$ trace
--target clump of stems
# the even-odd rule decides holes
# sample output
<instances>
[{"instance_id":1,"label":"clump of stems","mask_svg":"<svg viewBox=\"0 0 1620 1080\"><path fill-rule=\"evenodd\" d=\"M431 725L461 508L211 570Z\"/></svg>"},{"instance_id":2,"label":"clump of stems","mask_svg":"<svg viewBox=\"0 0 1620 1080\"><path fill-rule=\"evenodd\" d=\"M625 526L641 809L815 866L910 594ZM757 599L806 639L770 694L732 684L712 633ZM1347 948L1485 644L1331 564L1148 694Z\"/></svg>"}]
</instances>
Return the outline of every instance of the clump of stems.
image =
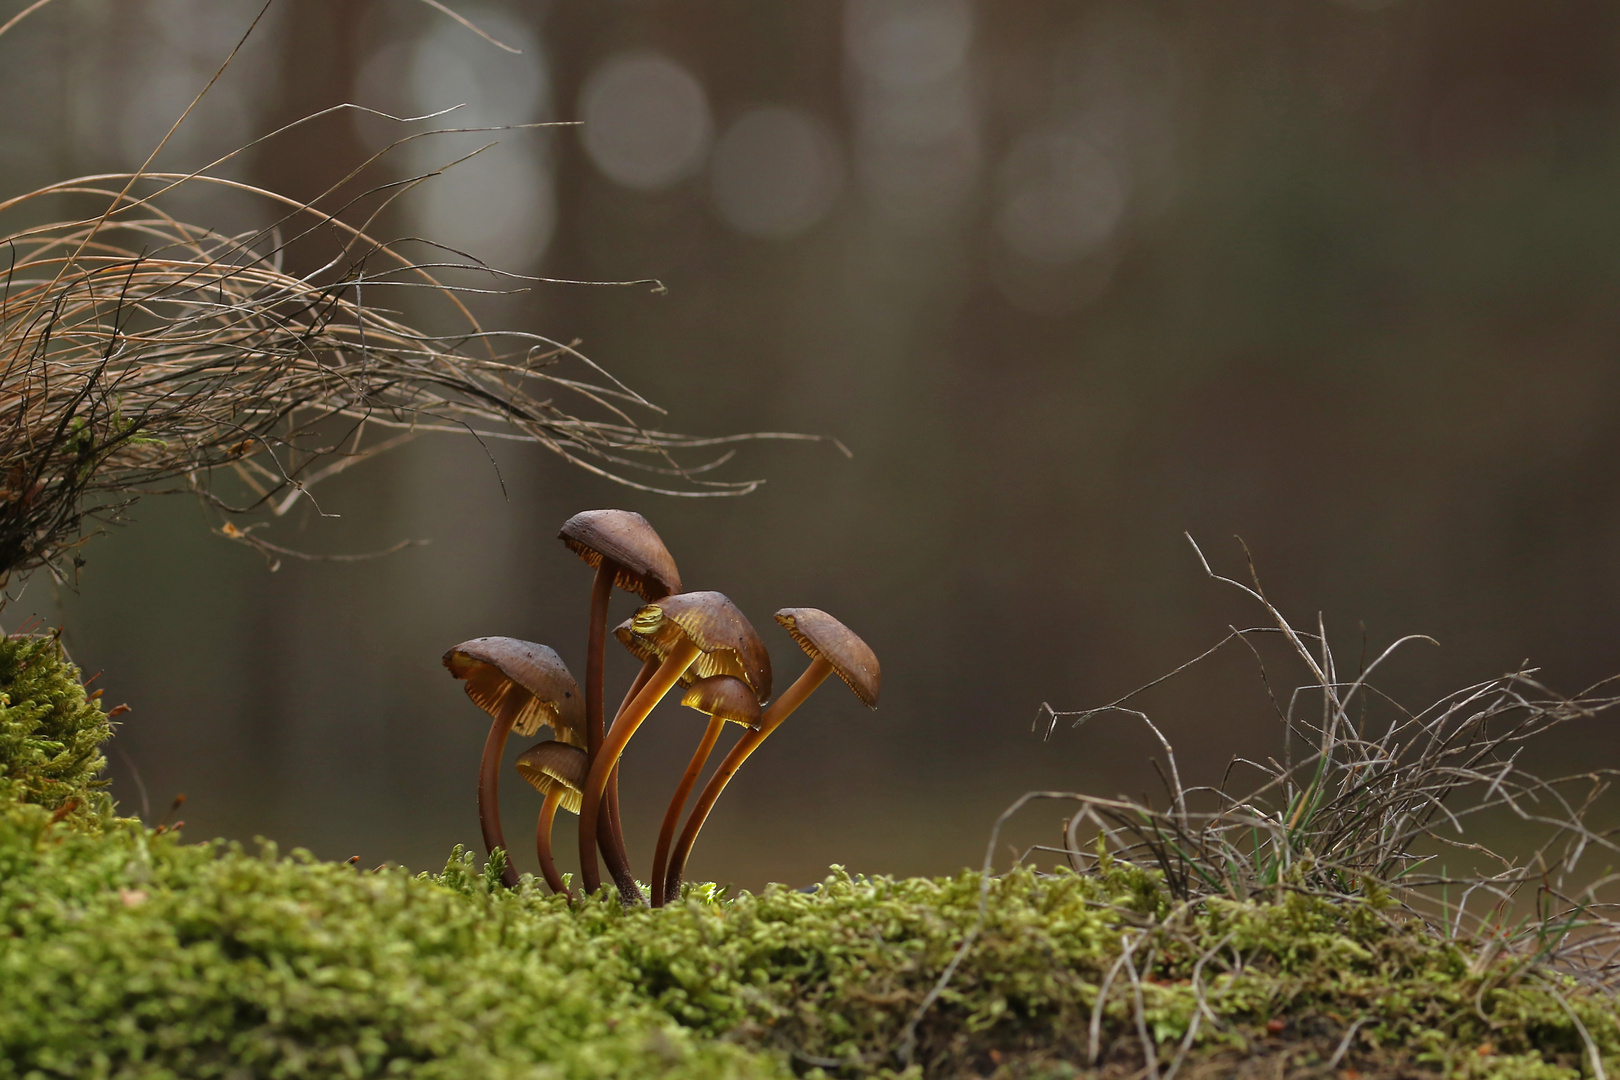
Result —
<instances>
[{"instance_id":1,"label":"clump of stems","mask_svg":"<svg viewBox=\"0 0 1620 1080\"><path fill-rule=\"evenodd\" d=\"M1029 791L994 823L983 863L977 920L900 1032L893 1057L902 1067L925 1057L941 1003L987 926L995 860L1006 825L1033 803L1056 801L1074 805L1057 844L1030 847L1019 861L1054 856L1068 871L1107 878L1123 866L1146 871L1165 898L1154 913L1131 913L1119 956L1098 988L1084 1061L1097 1068L1110 1050L1099 1037L1099 1023L1110 995L1126 1003L1146 1075L1172 1080L1187 1064L1205 1018L1216 1031L1227 1026L1204 997L1215 972L1243 965L1229 935L1210 948L1196 939L1197 913L1219 899L1246 902L1301 899L1340 905L1452 942L1468 959L1468 976L1488 987L1529 981L1553 994L1573 1018L1564 990L1570 977L1597 994L1620 995L1620 921L1614 896L1620 829L1594 824L1594 810L1617 773L1609 768L1549 780L1527 769L1520 759L1527 744L1564 725L1594 720L1620 703L1610 680L1567 698L1550 690L1529 670L1509 672L1409 709L1375 687L1372 677L1414 637L1401 638L1351 673L1342 673L1320 616L1314 631L1299 630L1269 601L1251 564L1249 584L1217 574L1193 544L1205 574L1258 602L1268 621L1235 629L1192 661L1104 706L1070 712L1043 705L1037 722L1052 732L1061 719L1078 726L1116 712L1142 722L1163 750L1164 801L1061 790ZM1172 742L1136 699L1237 641L1262 660L1260 641L1279 638L1303 679L1282 695L1262 661L1259 671L1282 731L1281 757L1231 758L1219 785L1184 785ZM1198 957L1192 980L1202 1007L1179 1043L1160 1043L1143 992L1169 955ZM1507 821L1538 838L1517 857L1490 849L1480 837ZM1358 1061L1361 1018L1344 1024L1327 1068ZM1599 1037L1574 1020L1589 1074L1605 1076Z\"/></svg>"},{"instance_id":2,"label":"clump of stems","mask_svg":"<svg viewBox=\"0 0 1620 1080\"><path fill-rule=\"evenodd\" d=\"M1620 829L1596 826L1587 819L1617 773L1609 768L1553 779L1532 772L1520 761L1523 747L1558 727L1594 718L1620 704L1612 679L1574 696L1561 696L1539 682L1533 669L1514 671L1445 695L1412 710L1377 689L1371 679L1404 647L1424 637L1402 637L1352 673L1341 672L1320 618L1314 631L1297 629L1268 599L1252 569L1250 584L1216 574L1198 551L1205 573L1257 601L1268 617L1267 625L1233 630L1214 647L1162 678L1100 708L1067 712L1041 707L1050 731L1063 718L1078 726L1105 714L1124 713L1144 723L1164 750L1165 807L1137 799L1068 792L1031 793L1030 798L1078 802L1054 851L1077 870L1091 870L1100 860L1123 859L1158 869L1172 895L1189 904L1215 895L1243 899L1300 890L1337 897L1385 896L1445 934L1485 933L1499 949L1528 950L1602 982L1620 980L1620 931L1609 896L1617 878L1606 869L1620 853ZM1280 696L1262 664L1260 672L1282 728L1282 757L1232 759L1219 786L1183 785L1173 746L1157 723L1132 703L1138 696L1235 641L1254 646L1261 637L1280 638L1305 679ZM1479 829L1507 821L1538 835L1532 850L1516 858L1479 841ZM1256 780L1239 788L1245 772Z\"/></svg>"}]
</instances>

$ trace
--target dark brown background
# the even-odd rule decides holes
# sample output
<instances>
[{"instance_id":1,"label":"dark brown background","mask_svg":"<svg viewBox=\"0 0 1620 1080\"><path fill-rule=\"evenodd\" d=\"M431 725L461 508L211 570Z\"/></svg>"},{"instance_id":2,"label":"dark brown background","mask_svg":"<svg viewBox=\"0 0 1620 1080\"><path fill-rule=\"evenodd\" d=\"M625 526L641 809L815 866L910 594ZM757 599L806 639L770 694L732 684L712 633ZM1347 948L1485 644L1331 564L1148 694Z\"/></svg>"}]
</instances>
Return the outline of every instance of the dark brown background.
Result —
<instances>
[{"instance_id":1,"label":"dark brown background","mask_svg":"<svg viewBox=\"0 0 1620 1080\"><path fill-rule=\"evenodd\" d=\"M529 38L523 58L505 54L409 0L282 0L162 165L194 167L253 133L341 100L409 111L412 92L491 124L580 117L582 89L616 55L648 49L682 66L703 89L716 145L753 106L787 106L822 132L825 212L765 239L737 228L716 148L657 191L616 184L585 150L578 129L504 137L494 172L445 175L448 198L404 206L384 231L487 243L511 268L574 278L661 277L670 293L555 286L483 306L489 322L573 338L688 431L793 430L837 435L855 458L812 443L747 447L726 475L770 478L747 499L676 500L617 489L533 450L495 447L509 499L476 444L426 439L327 486L321 505L342 519L290 515L271 538L318 552L363 551L411 537L432 542L373 564L290 564L272 575L253 553L210 536L198 506L182 497L143 503L132 526L92 542L74 588L37 581L5 611L8 629L33 610L63 621L73 654L130 713L112 756L116 792L131 810L186 792L190 836L269 836L331 856L435 867L453 842L477 839L471 788L484 725L437 660L458 639L503 633L552 643L579 672L590 574L553 537L572 511L611 504L641 510L661 529L690 586L726 590L766 633L784 686L801 658L768 617L778 605L821 605L864 634L885 663L883 708L870 715L834 683L755 757L721 805L692 869L743 885L813 879L832 861L865 872L943 872L979 860L995 813L1027 788L1148 789L1152 743L1126 720L1032 734L1038 704L1097 705L1173 666L1258 614L1200 575L1185 529L1228 571L1242 571L1241 533L1280 604L1305 623L1320 610L1346 662L1409 631L1435 635L1391 670L1391 687L1416 702L1530 659L1566 690L1620 669L1620 306L1620 9L1603 2L1081 2L883 3L632 2L456 5L479 25ZM0 197L70 174L137 165L258 8L235 0L57 0L0 41ZM1273 752L1278 731L1247 657L1234 653L1148 699L1193 778L1212 779L1232 752ZM340 115L256 152L236 173L308 197L366 153L378 131ZM670 704L630 749L626 801L639 860L701 721ZM733 178L766 207L804 171L747 156ZM1612 764L1620 739L1594 723L1547 757ZM510 786L508 835L523 836L538 800ZM1039 811L1024 831L1046 838L1058 815ZM442 72L475 72L476 100ZM378 176L408 174L420 160L398 158Z\"/></svg>"}]
</instances>

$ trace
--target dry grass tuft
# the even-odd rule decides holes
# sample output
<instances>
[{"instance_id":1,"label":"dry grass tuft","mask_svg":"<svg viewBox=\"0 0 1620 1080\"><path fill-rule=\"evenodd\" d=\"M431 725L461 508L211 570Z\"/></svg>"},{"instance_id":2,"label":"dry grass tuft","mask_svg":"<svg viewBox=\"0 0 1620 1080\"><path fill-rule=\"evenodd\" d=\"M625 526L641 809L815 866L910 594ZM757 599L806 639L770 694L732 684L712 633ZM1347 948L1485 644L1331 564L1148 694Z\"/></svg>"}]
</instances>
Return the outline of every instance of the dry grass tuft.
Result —
<instances>
[{"instance_id":1,"label":"dry grass tuft","mask_svg":"<svg viewBox=\"0 0 1620 1080\"><path fill-rule=\"evenodd\" d=\"M1607 896L1620 876L1591 864L1620 856L1620 828L1588 820L1618 773L1611 768L1547 779L1525 768L1520 759L1527 745L1566 724L1595 718L1620 703L1610 680L1568 698L1537 682L1535 669L1517 670L1445 695L1420 709L1407 709L1370 681L1380 668L1420 634L1399 639L1349 677L1341 673L1319 616L1316 632L1297 630L1267 598L1251 563L1249 585L1217 574L1194 543L1202 568L1212 580L1238 589L1262 606L1271 623L1230 632L1210 650L1155 682L1100 708L1076 712L1042 711L1051 726L1064 717L1078 725L1101 714L1120 711L1146 723L1165 750L1166 809L1133 800L1062 793L1083 805L1067 822L1061 853L1076 868L1093 865L1104 852L1160 869L1169 890L1183 902L1216 895L1242 899L1290 889L1346 898L1385 893L1446 936L1483 935L1492 952L1523 952L1592 981L1620 987L1620 929ZM1234 640L1250 646L1283 731L1283 758L1233 758L1219 787L1183 787L1171 743L1147 714L1128 705L1137 695L1192 666ZM1281 700L1251 638L1279 635L1306 677ZM1535 838L1528 850L1504 854L1477 841L1477 823ZM1258 777L1234 794L1233 776L1247 770ZM1471 873L1448 873L1447 864L1469 866Z\"/></svg>"},{"instance_id":2,"label":"dry grass tuft","mask_svg":"<svg viewBox=\"0 0 1620 1080\"><path fill-rule=\"evenodd\" d=\"M59 578L85 538L85 520L112 521L142 493L190 489L216 513L218 534L261 550L274 568L281 556L312 557L271 543L228 518L259 511L279 517L307 497L313 484L421 433L445 432L539 444L576 466L637 490L687 496L743 495L761 481L712 481L706 475L733 455L727 444L748 440L814 438L785 432L699 438L643 426L630 410L660 411L568 345L536 334L485 330L463 301L466 294L522 291L530 283L660 285L656 282L557 282L494 271L473 256L417 239L407 243L433 261L417 261L367 231L395 198L489 146L422 176L381 184L326 211L323 207L404 142L447 134L547 126L416 131L376 154L308 203L218 175L219 167L290 129L341 111L376 111L343 104L309 115L187 174L149 172L153 161L240 52L271 5L267 0L228 55L138 170L70 179L0 202L0 588L14 574L46 567ZM234 235L188 223L164 207L197 191L256 200L270 210L271 226ZM502 50L514 51L436 0L423 2ZM0 37L51 1L37 0L0 25ZM289 250L305 261L312 249L324 252L306 272L287 269ZM377 306L409 298L412 317ZM686 464L676 454L696 449L710 459ZM343 218L365 206L358 227ZM460 284L471 273L483 288Z\"/></svg>"},{"instance_id":3,"label":"dry grass tuft","mask_svg":"<svg viewBox=\"0 0 1620 1080\"><path fill-rule=\"evenodd\" d=\"M85 519L111 520L141 493L189 488L221 515L220 533L276 556L290 553L233 524L226 515L288 512L319 481L422 432L446 432L537 443L584 469L636 489L684 495L726 495L750 492L759 481L721 482L704 476L731 453L686 467L674 455L765 435L701 439L644 427L629 410L658 411L567 344L526 333L485 331L462 301L469 289L444 283L444 271L472 270L514 283L469 259L419 264L332 214L244 183L203 175L98 175L54 184L0 204L0 222L38 213L37 204L98 207L89 214L0 233L0 578L43 566L60 573L85 535ZM206 185L264 201L279 214L272 228L232 236L184 222L161 209L163 197L182 185ZM378 304L409 292L417 311L430 298L458 328L451 334L431 334ZM295 274L283 266L290 245L335 239L337 254L311 272Z\"/></svg>"},{"instance_id":4,"label":"dry grass tuft","mask_svg":"<svg viewBox=\"0 0 1620 1080\"><path fill-rule=\"evenodd\" d=\"M1347 677L1341 672L1319 617L1315 632L1299 630L1269 601L1250 562L1248 584L1217 574L1194 544L1205 574L1257 601L1270 621L1247 629L1234 628L1211 649L1154 682L1100 708L1065 712L1044 704L1038 724L1081 723L1117 712L1143 722L1162 746L1164 802L1063 791L1030 791L997 820L986 855L979 918L903 1032L897 1055L910 1062L927 1014L942 1000L986 925L990 873L1003 826L1023 808L1045 799L1077 803L1058 845L1034 847L1086 876L1129 865L1151 872L1174 900L1165 917L1138 921L1098 996L1132 995L1145 1075L1175 1076L1198 1037L1196 1021L1178 1047L1159 1046L1141 1002L1152 959L1133 964L1133 955L1199 954L1196 928L1215 905L1305 899L1366 911L1462 951L1469 977L1540 986L1574 1019L1569 993L1620 994L1620 918L1613 898L1620 826L1596 824L1599 804L1617 773L1609 768L1549 780L1529 770L1521 760L1528 745L1562 725L1593 719L1620 704L1610 680L1573 697L1560 696L1523 669L1445 695L1423 708L1409 709L1374 687L1371 678L1414 637L1402 638ZM1184 785L1173 744L1134 699L1236 641L1251 648L1283 733L1281 755L1260 761L1233 757L1218 787ZM1303 679L1280 696L1255 643L1262 637L1280 638ZM1605 1076L1598 1040L1576 1019L1590 1075ZM1501 853L1481 842L1481 834L1513 834L1522 850ZM1329 1060L1328 1073L1345 1061L1357 1030L1352 1025ZM1101 1064L1095 1017L1087 1062Z\"/></svg>"}]
</instances>

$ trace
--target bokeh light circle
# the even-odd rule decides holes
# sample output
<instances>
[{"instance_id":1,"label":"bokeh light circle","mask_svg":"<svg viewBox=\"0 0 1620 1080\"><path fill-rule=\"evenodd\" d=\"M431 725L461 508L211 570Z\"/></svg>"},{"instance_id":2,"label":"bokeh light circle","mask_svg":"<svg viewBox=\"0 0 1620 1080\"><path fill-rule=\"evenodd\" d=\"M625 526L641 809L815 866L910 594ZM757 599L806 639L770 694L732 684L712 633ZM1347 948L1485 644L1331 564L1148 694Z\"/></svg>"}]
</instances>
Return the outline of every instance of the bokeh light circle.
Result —
<instances>
[{"instance_id":1,"label":"bokeh light circle","mask_svg":"<svg viewBox=\"0 0 1620 1080\"><path fill-rule=\"evenodd\" d=\"M594 164L614 183L640 190L660 190L693 174L703 165L711 139L712 127L706 95L697 79L676 61L655 52L635 52L610 58L590 75L582 92L580 110L585 148Z\"/></svg>"},{"instance_id":2,"label":"bokeh light circle","mask_svg":"<svg viewBox=\"0 0 1620 1080\"><path fill-rule=\"evenodd\" d=\"M846 8L846 49L860 74L879 83L907 86L933 85L950 76L962 65L973 37L972 8L965 0L853 0Z\"/></svg>"},{"instance_id":3,"label":"bokeh light circle","mask_svg":"<svg viewBox=\"0 0 1620 1080\"><path fill-rule=\"evenodd\" d=\"M843 170L835 140L817 120L802 111L774 105L751 109L730 126L716 146L712 164L712 198L722 218L738 232L762 238L787 238L801 233L823 217L839 191Z\"/></svg>"},{"instance_id":4,"label":"bokeh light circle","mask_svg":"<svg viewBox=\"0 0 1620 1080\"><path fill-rule=\"evenodd\" d=\"M1123 179L1114 164L1087 140L1068 132L1042 132L1024 136L1013 148L1002 167L994 223L998 237L1015 253L1034 262L1057 263L1070 262L1099 248L1110 237L1123 212L1126 194Z\"/></svg>"}]
</instances>

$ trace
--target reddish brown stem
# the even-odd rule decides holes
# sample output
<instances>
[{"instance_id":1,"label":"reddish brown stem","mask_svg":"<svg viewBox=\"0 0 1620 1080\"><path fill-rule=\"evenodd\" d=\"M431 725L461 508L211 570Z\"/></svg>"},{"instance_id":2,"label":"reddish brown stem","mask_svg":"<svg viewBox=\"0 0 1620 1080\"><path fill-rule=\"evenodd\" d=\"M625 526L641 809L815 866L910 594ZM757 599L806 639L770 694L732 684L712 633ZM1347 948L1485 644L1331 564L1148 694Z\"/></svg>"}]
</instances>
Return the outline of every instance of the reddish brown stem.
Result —
<instances>
[{"instance_id":1,"label":"reddish brown stem","mask_svg":"<svg viewBox=\"0 0 1620 1080\"><path fill-rule=\"evenodd\" d=\"M649 657L644 663L625 695L615 715L615 722L617 722L618 716L624 712L657 670L661 662L655 657Z\"/></svg>"},{"instance_id":2,"label":"reddish brown stem","mask_svg":"<svg viewBox=\"0 0 1620 1080\"><path fill-rule=\"evenodd\" d=\"M688 765L667 808L658 838L651 881L653 908L662 907L671 897L667 896L664 888L670 849L683 807L724 727L726 721L718 717L711 716L705 732Z\"/></svg>"},{"instance_id":3,"label":"reddish brown stem","mask_svg":"<svg viewBox=\"0 0 1620 1080\"><path fill-rule=\"evenodd\" d=\"M598 830L598 843L602 849L609 873L624 893L624 878L628 872L629 860L623 836L619 812L618 791L619 768L615 768L604 796L604 808L603 819ZM633 897L626 898L637 906L646 901L637 886Z\"/></svg>"},{"instance_id":4,"label":"reddish brown stem","mask_svg":"<svg viewBox=\"0 0 1620 1080\"><path fill-rule=\"evenodd\" d=\"M536 842L537 852L543 876L554 893L563 894L573 898L555 864L551 850L551 840L555 815L562 798L562 792L559 788L547 794L538 818Z\"/></svg>"},{"instance_id":5,"label":"reddish brown stem","mask_svg":"<svg viewBox=\"0 0 1620 1080\"><path fill-rule=\"evenodd\" d=\"M745 732L724 759L701 793L683 829L670 862L664 895L671 898L679 896L686 863L696 838L720 794L745 761L764 739L807 699L833 671L827 660L817 657L801 675L764 713L758 730Z\"/></svg>"},{"instance_id":6,"label":"reddish brown stem","mask_svg":"<svg viewBox=\"0 0 1620 1080\"><path fill-rule=\"evenodd\" d=\"M478 805L481 830L487 854L492 855L497 847L506 853L506 865L501 879L508 888L515 888L519 882L518 874L512 862L509 848L505 845L500 819L498 795L499 771L505 747L519 703L515 706L503 704L491 725L482 756L478 790Z\"/></svg>"},{"instance_id":7,"label":"reddish brown stem","mask_svg":"<svg viewBox=\"0 0 1620 1080\"><path fill-rule=\"evenodd\" d=\"M604 741L604 674L607 613L618 565L604 556L597 568L592 590L585 687L587 751L593 764ZM592 894L601 883L596 851L600 848L623 901L628 905L639 906L645 902L624 855L622 840L613 831L614 814L612 809L595 824L594 842L583 832L580 839L581 884L587 894Z\"/></svg>"},{"instance_id":8,"label":"reddish brown stem","mask_svg":"<svg viewBox=\"0 0 1620 1080\"><path fill-rule=\"evenodd\" d=\"M676 646L617 720L592 763L583 791L579 830L581 849L588 847L596 832L600 817L600 807L607 782L625 746L646 717L700 652L697 646L687 641ZM595 887L586 879L587 896L600 884L599 878Z\"/></svg>"},{"instance_id":9,"label":"reddish brown stem","mask_svg":"<svg viewBox=\"0 0 1620 1080\"><path fill-rule=\"evenodd\" d=\"M619 806L619 783L620 769L616 766L610 778L605 798L605 814L611 830L614 847L614 857L619 865L628 868L630 863L624 841ZM630 686L615 714L615 722L660 665L656 658L649 658ZM644 901L638 888L633 902L638 905Z\"/></svg>"}]
</instances>

